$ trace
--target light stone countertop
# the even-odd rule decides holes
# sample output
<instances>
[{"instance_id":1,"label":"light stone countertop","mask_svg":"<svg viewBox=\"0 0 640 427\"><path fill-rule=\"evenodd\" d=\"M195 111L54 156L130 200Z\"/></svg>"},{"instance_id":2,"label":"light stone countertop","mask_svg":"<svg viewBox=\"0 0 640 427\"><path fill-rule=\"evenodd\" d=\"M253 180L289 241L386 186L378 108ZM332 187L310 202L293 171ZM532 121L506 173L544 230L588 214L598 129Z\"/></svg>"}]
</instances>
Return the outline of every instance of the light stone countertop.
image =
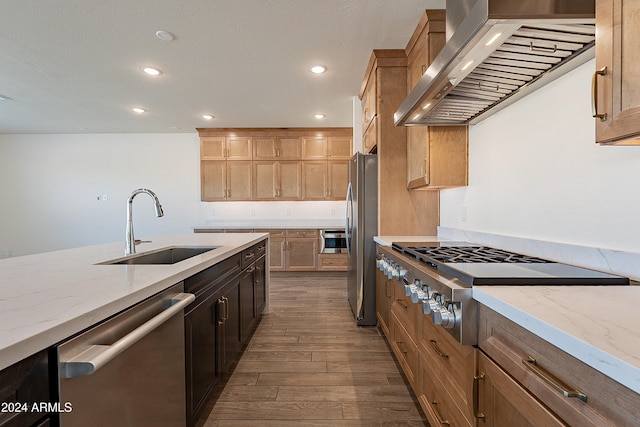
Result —
<instances>
[{"instance_id":1,"label":"light stone countertop","mask_svg":"<svg viewBox=\"0 0 640 427\"><path fill-rule=\"evenodd\" d=\"M152 242L139 244L136 248L138 254L172 246L221 246L216 249L172 265L95 265L101 262L122 258L124 254L124 241L92 246L24 256L0 260L0 370L18 361L52 345L125 309L235 254L267 237L266 233L205 233L158 236L151 238Z\"/></svg>"},{"instance_id":2,"label":"light stone countertop","mask_svg":"<svg viewBox=\"0 0 640 427\"><path fill-rule=\"evenodd\" d=\"M634 391L640 393L640 286L475 286L473 290L473 298L545 340ZM427 236L376 236L373 240L382 245L390 246L392 242L447 241L455 238Z\"/></svg>"},{"instance_id":3,"label":"light stone countertop","mask_svg":"<svg viewBox=\"0 0 640 427\"><path fill-rule=\"evenodd\" d=\"M283 228L288 229L340 229L344 230L345 222L345 218L333 219L267 219L245 220L206 220L204 224L197 225L192 228L197 229L253 229L279 229Z\"/></svg>"}]
</instances>

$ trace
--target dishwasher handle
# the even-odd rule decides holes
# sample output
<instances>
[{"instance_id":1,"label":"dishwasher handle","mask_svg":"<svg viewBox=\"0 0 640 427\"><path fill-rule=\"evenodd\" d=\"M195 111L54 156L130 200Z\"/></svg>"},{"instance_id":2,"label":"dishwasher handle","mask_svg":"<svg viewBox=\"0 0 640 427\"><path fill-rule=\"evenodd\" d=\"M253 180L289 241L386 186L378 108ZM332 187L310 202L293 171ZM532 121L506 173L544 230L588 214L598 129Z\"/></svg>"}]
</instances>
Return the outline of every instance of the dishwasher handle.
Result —
<instances>
[{"instance_id":1,"label":"dishwasher handle","mask_svg":"<svg viewBox=\"0 0 640 427\"><path fill-rule=\"evenodd\" d=\"M169 307L131 332L110 345L92 345L79 353L65 360L60 360L60 376L63 378L71 378L91 375L110 361L181 311L188 305L195 300L195 295L188 293L180 293L171 298Z\"/></svg>"}]
</instances>

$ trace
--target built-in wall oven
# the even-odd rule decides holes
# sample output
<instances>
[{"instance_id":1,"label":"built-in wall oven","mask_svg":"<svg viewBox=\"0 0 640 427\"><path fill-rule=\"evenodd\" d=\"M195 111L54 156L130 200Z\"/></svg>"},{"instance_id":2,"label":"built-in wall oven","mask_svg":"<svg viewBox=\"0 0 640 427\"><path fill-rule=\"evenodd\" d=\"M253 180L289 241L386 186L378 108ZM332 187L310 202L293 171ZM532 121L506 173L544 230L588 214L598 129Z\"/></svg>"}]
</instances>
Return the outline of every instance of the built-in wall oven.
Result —
<instances>
[{"instance_id":1,"label":"built-in wall oven","mask_svg":"<svg viewBox=\"0 0 640 427\"><path fill-rule=\"evenodd\" d=\"M321 240L321 244L320 253L346 253L347 251L346 233L345 233L344 229L326 229L320 231Z\"/></svg>"}]
</instances>

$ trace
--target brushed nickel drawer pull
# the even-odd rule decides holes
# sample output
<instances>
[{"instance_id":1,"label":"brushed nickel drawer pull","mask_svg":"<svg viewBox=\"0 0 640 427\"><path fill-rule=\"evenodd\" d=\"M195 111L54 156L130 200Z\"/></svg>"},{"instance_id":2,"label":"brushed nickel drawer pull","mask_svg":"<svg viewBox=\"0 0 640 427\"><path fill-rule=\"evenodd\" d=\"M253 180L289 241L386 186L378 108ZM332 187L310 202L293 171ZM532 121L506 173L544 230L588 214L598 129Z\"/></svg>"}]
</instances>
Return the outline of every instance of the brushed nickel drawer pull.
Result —
<instances>
[{"instance_id":1,"label":"brushed nickel drawer pull","mask_svg":"<svg viewBox=\"0 0 640 427\"><path fill-rule=\"evenodd\" d=\"M434 400L431 402L436 416L440 425L450 425L450 422L442 417L437 407L437 403L438 404L436 400Z\"/></svg>"},{"instance_id":2,"label":"brushed nickel drawer pull","mask_svg":"<svg viewBox=\"0 0 640 427\"><path fill-rule=\"evenodd\" d=\"M432 339L430 340L430 344L434 351L441 357L446 359L450 358L448 357L450 356L441 351L437 345L437 341Z\"/></svg>"},{"instance_id":3,"label":"brushed nickel drawer pull","mask_svg":"<svg viewBox=\"0 0 640 427\"><path fill-rule=\"evenodd\" d=\"M598 76L602 76L607 75L607 66L595 71L592 77L592 115L594 118L598 118L602 121L607 121L607 113L597 113L598 101Z\"/></svg>"},{"instance_id":4,"label":"brushed nickel drawer pull","mask_svg":"<svg viewBox=\"0 0 640 427\"><path fill-rule=\"evenodd\" d=\"M474 376L473 380L473 412L475 417L481 419L485 418L485 415L481 412L478 411L479 401L479 381L485 379L485 373L481 372L478 376Z\"/></svg>"},{"instance_id":5,"label":"brushed nickel drawer pull","mask_svg":"<svg viewBox=\"0 0 640 427\"><path fill-rule=\"evenodd\" d=\"M402 308L407 309L408 307L403 301L403 300L398 298L396 301L397 301L397 302Z\"/></svg>"},{"instance_id":6,"label":"brushed nickel drawer pull","mask_svg":"<svg viewBox=\"0 0 640 427\"><path fill-rule=\"evenodd\" d=\"M526 359L522 359L522 361L531 371L553 388L566 397L573 398L577 398L583 402L587 402L587 395L576 389L572 389L554 376L542 367L537 365L536 359L529 355Z\"/></svg>"},{"instance_id":7,"label":"brushed nickel drawer pull","mask_svg":"<svg viewBox=\"0 0 640 427\"><path fill-rule=\"evenodd\" d=\"M530 44L530 51L544 52L555 53L557 50L557 46L555 43L553 47L538 46L534 46L533 41L531 41Z\"/></svg>"}]
</instances>

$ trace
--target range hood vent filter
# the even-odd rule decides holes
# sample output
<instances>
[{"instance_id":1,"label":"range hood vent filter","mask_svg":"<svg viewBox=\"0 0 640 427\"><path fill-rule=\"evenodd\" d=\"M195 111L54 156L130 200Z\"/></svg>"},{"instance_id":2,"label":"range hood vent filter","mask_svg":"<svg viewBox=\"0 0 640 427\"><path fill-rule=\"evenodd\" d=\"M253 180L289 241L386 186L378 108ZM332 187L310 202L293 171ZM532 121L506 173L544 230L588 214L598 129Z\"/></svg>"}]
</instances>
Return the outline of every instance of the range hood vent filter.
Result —
<instances>
[{"instance_id":1,"label":"range hood vent filter","mask_svg":"<svg viewBox=\"0 0 640 427\"><path fill-rule=\"evenodd\" d=\"M396 125L467 125L477 123L543 85L594 57L595 35L595 22L594 18L569 19L512 20L502 19L484 22L469 35L455 33L399 108L394 117Z\"/></svg>"}]
</instances>

